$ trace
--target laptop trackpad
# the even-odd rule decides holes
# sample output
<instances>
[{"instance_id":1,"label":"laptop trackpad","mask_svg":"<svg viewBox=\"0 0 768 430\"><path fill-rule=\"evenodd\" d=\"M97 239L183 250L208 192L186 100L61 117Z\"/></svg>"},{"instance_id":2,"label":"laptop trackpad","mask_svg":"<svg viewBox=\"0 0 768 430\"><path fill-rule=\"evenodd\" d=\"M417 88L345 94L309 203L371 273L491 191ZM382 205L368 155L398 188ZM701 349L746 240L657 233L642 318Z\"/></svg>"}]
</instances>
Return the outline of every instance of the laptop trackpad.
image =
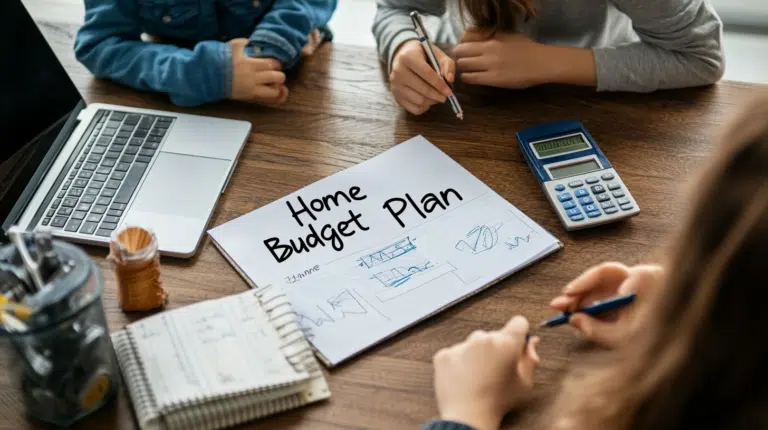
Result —
<instances>
[{"instance_id":1,"label":"laptop trackpad","mask_svg":"<svg viewBox=\"0 0 768 430\"><path fill-rule=\"evenodd\" d=\"M231 162L224 160L161 152L157 157L127 214L123 223L144 225L153 229L157 235L161 249L174 253L191 252L198 242L228 175Z\"/></svg>"}]
</instances>

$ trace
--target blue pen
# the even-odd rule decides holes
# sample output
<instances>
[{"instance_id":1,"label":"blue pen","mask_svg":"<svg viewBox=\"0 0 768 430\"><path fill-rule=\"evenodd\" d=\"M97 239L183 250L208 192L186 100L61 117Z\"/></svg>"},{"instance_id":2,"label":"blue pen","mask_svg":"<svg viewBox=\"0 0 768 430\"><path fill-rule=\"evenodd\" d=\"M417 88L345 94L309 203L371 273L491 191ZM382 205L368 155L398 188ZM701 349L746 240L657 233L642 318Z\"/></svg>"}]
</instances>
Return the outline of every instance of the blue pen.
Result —
<instances>
[{"instance_id":1,"label":"blue pen","mask_svg":"<svg viewBox=\"0 0 768 430\"><path fill-rule=\"evenodd\" d=\"M592 304L574 312L565 312L543 322L540 327L554 327L568 323L573 313L579 312L594 316L604 313L620 309L632 303L636 297L636 293L614 297L595 302Z\"/></svg>"}]
</instances>

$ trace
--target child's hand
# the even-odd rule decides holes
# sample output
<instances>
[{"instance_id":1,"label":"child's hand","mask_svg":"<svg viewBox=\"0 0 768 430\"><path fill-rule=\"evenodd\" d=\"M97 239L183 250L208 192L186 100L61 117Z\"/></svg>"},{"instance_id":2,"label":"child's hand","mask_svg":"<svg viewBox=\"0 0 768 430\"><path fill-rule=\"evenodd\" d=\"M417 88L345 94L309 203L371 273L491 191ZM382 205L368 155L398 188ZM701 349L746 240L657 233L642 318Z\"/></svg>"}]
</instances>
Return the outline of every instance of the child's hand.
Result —
<instances>
[{"instance_id":1,"label":"child's hand","mask_svg":"<svg viewBox=\"0 0 768 430\"><path fill-rule=\"evenodd\" d=\"M549 59L545 56L544 45L534 42L524 35L515 33L496 33L491 39L482 30L470 28L465 33L460 44L455 49L458 70L462 73L462 81L469 84L490 86L506 88L524 88L544 83L545 79L542 73L542 68Z\"/></svg>"},{"instance_id":2,"label":"child's hand","mask_svg":"<svg viewBox=\"0 0 768 430\"><path fill-rule=\"evenodd\" d=\"M550 305L560 312L572 311L589 305L596 301L619 295L638 293L635 303L607 316L603 316L599 319L580 313L575 313L569 321L586 339L600 344L606 347L614 347L636 330L642 325L646 308L643 304L661 283L664 272L660 266L651 265L628 267L618 263L604 263L588 270L566 286L562 295L553 299Z\"/></svg>"},{"instance_id":3,"label":"child's hand","mask_svg":"<svg viewBox=\"0 0 768 430\"><path fill-rule=\"evenodd\" d=\"M307 42L300 52L303 57L308 57L314 54L317 49L323 42L323 37L319 30L315 29L310 34Z\"/></svg>"},{"instance_id":4,"label":"child's hand","mask_svg":"<svg viewBox=\"0 0 768 430\"><path fill-rule=\"evenodd\" d=\"M397 102L412 114L419 115L424 113L433 105L437 103L444 103L452 91L448 85L430 65L418 40L409 40L401 45L394 56L392 62L392 70L389 77L392 92ZM449 82L453 82L455 74L455 65L453 60L437 47L432 46L445 78Z\"/></svg>"},{"instance_id":5,"label":"child's hand","mask_svg":"<svg viewBox=\"0 0 768 430\"><path fill-rule=\"evenodd\" d=\"M232 75L232 99L236 100L269 104L279 104L285 102L288 96L288 89L284 84L286 77L278 60L271 58L251 58L245 55L244 49L249 40L243 38L230 41L232 52L233 71Z\"/></svg>"},{"instance_id":6,"label":"child's hand","mask_svg":"<svg viewBox=\"0 0 768 430\"><path fill-rule=\"evenodd\" d=\"M436 397L441 419L460 422L480 430L498 429L504 415L527 395L533 386L533 373L540 360L534 348L540 339L534 337L526 344L529 325L525 317L515 316L501 330L490 332L478 331L471 334L466 341L450 348L440 350L433 358Z\"/></svg>"}]
</instances>

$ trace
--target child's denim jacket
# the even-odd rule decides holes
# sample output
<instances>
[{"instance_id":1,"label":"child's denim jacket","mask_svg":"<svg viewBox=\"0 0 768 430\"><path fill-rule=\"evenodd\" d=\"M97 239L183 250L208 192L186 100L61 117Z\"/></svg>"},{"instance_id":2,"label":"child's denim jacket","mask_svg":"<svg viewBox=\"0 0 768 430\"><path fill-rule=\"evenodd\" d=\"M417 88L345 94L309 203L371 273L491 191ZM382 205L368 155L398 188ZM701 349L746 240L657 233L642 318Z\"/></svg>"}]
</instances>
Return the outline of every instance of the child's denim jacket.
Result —
<instances>
[{"instance_id":1,"label":"child's denim jacket","mask_svg":"<svg viewBox=\"0 0 768 430\"><path fill-rule=\"evenodd\" d=\"M138 89L168 93L175 104L191 106L216 101L230 96L232 88L232 54L228 41L235 38L247 38L251 41L246 48L246 54L253 57L273 57L282 62L285 68L293 67L299 60L302 47L306 44L311 30L324 28L336 7L337 0L85 0L86 9L84 26L78 32L75 41L76 58L98 77L107 78ZM143 33L162 39L174 41L183 46L145 42L140 38Z\"/></svg>"}]
</instances>

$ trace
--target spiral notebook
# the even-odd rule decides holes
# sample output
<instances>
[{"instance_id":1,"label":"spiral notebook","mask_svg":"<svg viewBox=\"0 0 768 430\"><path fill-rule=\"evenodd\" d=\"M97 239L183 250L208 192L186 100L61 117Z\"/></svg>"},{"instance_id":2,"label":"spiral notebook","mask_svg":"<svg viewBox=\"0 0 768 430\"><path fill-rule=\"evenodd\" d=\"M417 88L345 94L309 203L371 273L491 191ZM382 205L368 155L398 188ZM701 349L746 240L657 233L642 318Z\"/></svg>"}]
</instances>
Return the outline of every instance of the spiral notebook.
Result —
<instances>
[{"instance_id":1,"label":"spiral notebook","mask_svg":"<svg viewBox=\"0 0 768 430\"><path fill-rule=\"evenodd\" d=\"M150 317L131 324L112 336L117 357L141 430L203 430L224 428L328 398L330 394L326 381L284 293L276 285L219 299L206 301Z\"/></svg>"}]
</instances>

